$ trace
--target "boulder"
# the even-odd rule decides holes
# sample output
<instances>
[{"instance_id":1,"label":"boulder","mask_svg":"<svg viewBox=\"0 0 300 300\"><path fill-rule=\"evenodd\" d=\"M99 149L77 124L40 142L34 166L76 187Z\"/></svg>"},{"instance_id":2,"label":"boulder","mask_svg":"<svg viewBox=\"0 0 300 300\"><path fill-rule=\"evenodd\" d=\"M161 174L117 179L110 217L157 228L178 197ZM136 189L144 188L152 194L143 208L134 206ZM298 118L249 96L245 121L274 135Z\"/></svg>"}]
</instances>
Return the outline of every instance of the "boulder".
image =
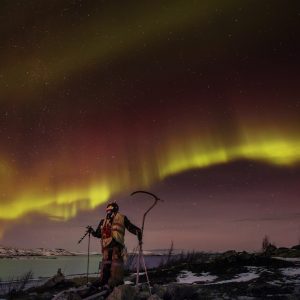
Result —
<instances>
[{"instance_id":1,"label":"boulder","mask_svg":"<svg viewBox=\"0 0 300 300\"><path fill-rule=\"evenodd\" d=\"M111 294L107 297L107 300L132 300L136 298L137 294L137 292L135 288L129 285L121 285L119 286L114 288L114 289Z\"/></svg>"},{"instance_id":2,"label":"boulder","mask_svg":"<svg viewBox=\"0 0 300 300\"><path fill-rule=\"evenodd\" d=\"M57 274L50 278L50 279L42 286L46 288L51 288L57 285L58 284L63 283L65 281L65 277L61 271L61 269L58 269Z\"/></svg>"},{"instance_id":3,"label":"boulder","mask_svg":"<svg viewBox=\"0 0 300 300\"><path fill-rule=\"evenodd\" d=\"M165 296L167 292L167 287L163 285L155 284L154 285L152 289L153 294L155 294L159 296L159 297L163 299Z\"/></svg>"}]
</instances>

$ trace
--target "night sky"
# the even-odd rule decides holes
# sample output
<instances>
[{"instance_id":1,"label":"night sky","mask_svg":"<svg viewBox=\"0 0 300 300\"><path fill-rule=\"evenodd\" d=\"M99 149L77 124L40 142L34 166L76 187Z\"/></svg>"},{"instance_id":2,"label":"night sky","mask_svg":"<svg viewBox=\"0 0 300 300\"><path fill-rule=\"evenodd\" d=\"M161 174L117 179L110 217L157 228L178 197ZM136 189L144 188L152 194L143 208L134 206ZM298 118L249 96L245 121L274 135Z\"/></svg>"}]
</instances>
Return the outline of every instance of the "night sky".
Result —
<instances>
[{"instance_id":1,"label":"night sky","mask_svg":"<svg viewBox=\"0 0 300 300\"><path fill-rule=\"evenodd\" d=\"M258 250L266 233L277 246L290 246L299 243L300 237L300 7L299 1L260 0L152 1L74 1L3 0L0 6L0 244L7 246L63 248L82 251L86 245L75 245L88 224L96 226L104 214L107 201L118 200L122 211L139 227L143 213L152 202L151 198L144 195L129 197L134 190L144 189L154 192L165 201L155 207L146 221L145 249L167 248L173 239L175 248L205 250L246 249ZM136 245L136 238L127 234L129 248ZM100 249L95 241L92 249Z\"/></svg>"}]
</instances>

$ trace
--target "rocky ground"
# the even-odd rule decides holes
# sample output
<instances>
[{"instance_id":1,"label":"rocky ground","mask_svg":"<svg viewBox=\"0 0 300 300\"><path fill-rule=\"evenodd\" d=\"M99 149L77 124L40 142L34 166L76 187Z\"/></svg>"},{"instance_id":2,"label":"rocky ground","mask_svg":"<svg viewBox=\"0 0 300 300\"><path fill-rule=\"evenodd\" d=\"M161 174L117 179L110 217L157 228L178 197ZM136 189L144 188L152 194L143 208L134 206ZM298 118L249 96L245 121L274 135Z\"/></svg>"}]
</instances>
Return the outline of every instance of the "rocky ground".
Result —
<instances>
[{"instance_id":1,"label":"rocky ground","mask_svg":"<svg viewBox=\"0 0 300 300\"><path fill-rule=\"evenodd\" d=\"M277 248L261 254L252 254L245 252L228 251L222 254L211 255L200 253L193 253L187 254L170 261L163 266L154 270L148 270L152 288L150 296L148 285L144 283L135 288L135 274L127 273L126 284L115 288L108 297L100 296L91 296L88 300L96 299L121 300L165 300L228 299L248 300L261 299L300 299L300 259L295 256L297 249L284 250L287 257L280 257ZM68 280L61 276L55 276L41 287L32 288L22 292L6 295L6 299L36 300L40 299L47 300L56 296L56 300L70 299L83 299L83 293L78 292L76 288L80 287L84 289L84 278ZM146 282L145 275L141 275L141 281ZM275 259L272 254L277 255Z\"/></svg>"}]
</instances>

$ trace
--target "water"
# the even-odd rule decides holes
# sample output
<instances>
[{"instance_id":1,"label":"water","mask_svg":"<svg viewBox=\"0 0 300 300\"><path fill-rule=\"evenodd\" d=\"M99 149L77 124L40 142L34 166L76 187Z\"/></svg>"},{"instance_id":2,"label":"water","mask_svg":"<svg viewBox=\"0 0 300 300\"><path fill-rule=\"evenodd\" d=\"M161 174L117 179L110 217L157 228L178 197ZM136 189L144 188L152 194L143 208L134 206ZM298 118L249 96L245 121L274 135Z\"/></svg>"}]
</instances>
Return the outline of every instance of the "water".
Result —
<instances>
[{"instance_id":1,"label":"water","mask_svg":"<svg viewBox=\"0 0 300 300\"><path fill-rule=\"evenodd\" d=\"M87 269L87 256L83 255L81 256L61 256L54 258L41 258L43 257L13 259L3 258L0 259L0 278L5 281L6 280L18 279L21 276L30 271L32 272L34 278L45 277L51 277L57 273L58 268L61 268L62 272L66 275L82 274L86 273ZM99 263L101 259L101 255L91 255L90 258L90 262L89 273L97 273L99 268Z\"/></svg>"},{"instance_id":2,"label":"water","mask_svg":"<svg viewBox=\"0 0 300 300\"><path fill-rule=\"evenodd\" d=\"M50 277L56 274L58 269L61 268L62 272L67 276L69 275L86 274L87 268L87 256L83 255L79 256L63 256L47 258L35 257L14 259L2 258L0 260L0 277L2 281L16 280L26 273L30 271L33 273L33 278ZM164 260L166 259L166 256L147 255L144 256L146 265L148 269L156 267ZM99 262L102 260L101 255L91 255L90 258L89 273L99 273ZM135 269L137 260L135 257L131 264L131 269ZM142 267L140 271L144 271Z\"/></svg>"}]
</instances>

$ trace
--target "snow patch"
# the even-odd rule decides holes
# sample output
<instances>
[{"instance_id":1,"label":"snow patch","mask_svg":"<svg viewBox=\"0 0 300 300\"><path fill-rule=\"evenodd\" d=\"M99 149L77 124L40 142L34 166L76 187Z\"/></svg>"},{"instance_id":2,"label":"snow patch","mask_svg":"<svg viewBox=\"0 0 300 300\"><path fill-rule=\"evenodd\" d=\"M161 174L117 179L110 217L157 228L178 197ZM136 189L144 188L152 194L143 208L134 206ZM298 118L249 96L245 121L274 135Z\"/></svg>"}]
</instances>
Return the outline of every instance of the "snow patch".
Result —
<instances>
[{"instance_id":1,"label":"snow patch","mask_svg":"<svg viewBox=\"0 0 300 300\"><path fill-rule=\"evenodd\" d=\"M245 273L242 273L238 274L232 279L220 281L212 283L208 283L213 285L216 284L223 284L235 282L247 282L257 278L259 278L259 274L258 274L254 272L249 272Z\"/></svg>"},{"instance_id":2,"label":"snow patch","mask_svg":"<svg viewBox=\"0 0 300 300\"><path fill-rule=\"evenodd\" d=\"M279 280L275 280L273 281L267 281L268 284L275 286L281 286L283 282Z\"/></svg>"},{"instance_id":3,"label":"snow patch","mask_svg":"<svg viewBox=\"0 0 300 300\"><path fill-rule=\"evenodd\" d=\"M182 283L189 283L191 284L197 282L210 282L214 281L217 277L218 276L209 275L209 273L201 273L201 276L195 274L189 271L184 270L181 273L177 278L177 282Z\"/></svg>"},{"instance_id":4,"label":"snow patch","mask_svg":"<svg viewBox=\"0 0 300 300\"><path fill-rule=\"evenodd\" d=\"M300 268L283 268L285 269L280 269L280 271L281 271L283 275L287 276L292 277L300 275Z\"/></svg>"},{"instance_id":5,"label":"snow patch","mask_svg":"<svg viewBox=\"0 0 300 300\"><path fill-rule=\"evenodd\" d=\"M300 258L298 257L293 258L283 257L272 257L272 258L280 260L288 261L293 262L300 262Z\"/></svg>"}]
</instances>

